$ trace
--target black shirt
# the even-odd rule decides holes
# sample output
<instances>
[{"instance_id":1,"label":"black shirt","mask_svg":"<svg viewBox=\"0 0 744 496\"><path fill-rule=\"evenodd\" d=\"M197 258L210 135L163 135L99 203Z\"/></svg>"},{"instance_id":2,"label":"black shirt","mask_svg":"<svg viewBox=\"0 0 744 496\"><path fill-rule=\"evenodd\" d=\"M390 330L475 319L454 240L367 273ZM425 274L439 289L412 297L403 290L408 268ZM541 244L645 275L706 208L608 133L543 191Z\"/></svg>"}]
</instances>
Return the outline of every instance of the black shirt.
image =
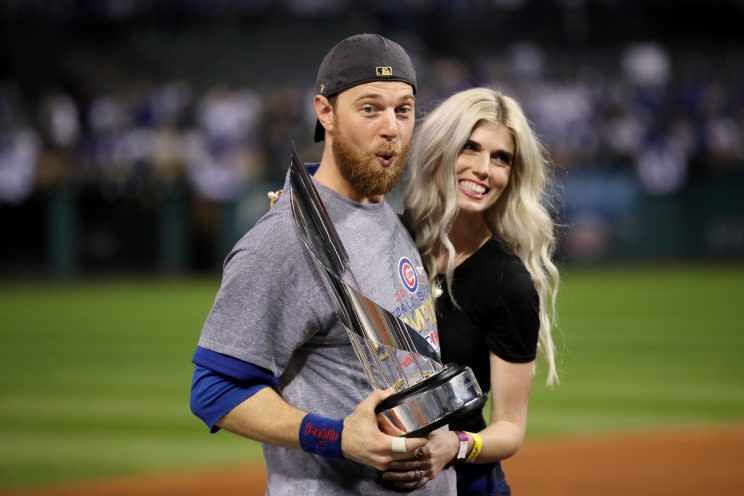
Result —
<instances>
[{"instance_id":1,"label":"black shirt","mask_svg":"<svg viewBox=\"0 0 744 496\"><path fill-rule=\"evenodd\" d=\"M492 238L455 269L453 276L453 292L461 310L453 305L442 276L439 280L443 293L436 301L437 322L443 363L457 363L470 366L484 392L490 391L490 352L511 363L526 363L535 359L539 327L539 299L530 275L518 257L512 253L496 238ZM452 430L480 431L486 426L479 411L449 425Z\"/></svg>"}]
</instances>

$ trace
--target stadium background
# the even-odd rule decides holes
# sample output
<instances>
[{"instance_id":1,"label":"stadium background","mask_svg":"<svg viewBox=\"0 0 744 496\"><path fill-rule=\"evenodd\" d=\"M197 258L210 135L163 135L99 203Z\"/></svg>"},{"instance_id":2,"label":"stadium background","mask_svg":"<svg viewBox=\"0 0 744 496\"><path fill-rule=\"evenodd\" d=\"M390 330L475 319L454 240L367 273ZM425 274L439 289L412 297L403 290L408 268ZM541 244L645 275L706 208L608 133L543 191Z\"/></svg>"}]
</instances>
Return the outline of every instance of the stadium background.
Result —
<instances>
[{"instance_id":1,"label":"stadium background","mask_svg":"<svg viewBox=\"0 0 744 496\"><path fill-rule=\"evenodd\" d=\"M0 193L0 377L0 491L137 477L143 474L185 472L262 461L256 444L224 435L210 436L188 410L190 357L219 282L220 262L231 245L267 208L266 192L281 185L292 138L307 161L319 159L320 147L311 142L313 81L318 61L333 43L356 32L378 32L402 43L412 55L419 74L418 113L422 114L452 92L474 85L492 85L520 99L556 164L556 219L561 223L559 260L564 276L559 305L562 385L549 391L539 376L533 389L527 447L512 461L518 489L546 469L519 465L535 447L551 454L549 441L569 443L567 454L554 454L553 495L563 480L568 494L579 494L563 463L583 464L584 482L599 474L595 493L617 472L654 469L657 483L685 482L674 494L692 494L707 487L714 494L739 494L744 488L742 476L725 463L729 453L744 452L744 341L739 315L744 288L744 93L744 5L734 1L436 1L258 0L169 2L164 0L0 1ZM593 454L586 441L610 446L627 441L627 455ZM661 494L640 481L635 494ZM652 450L636 440L662 439ZM679 443L697 448L685 456ZM684 444L686 430L698 436ZM399 206L400 188L390 198Z\"/></svg>"}]
</instances>

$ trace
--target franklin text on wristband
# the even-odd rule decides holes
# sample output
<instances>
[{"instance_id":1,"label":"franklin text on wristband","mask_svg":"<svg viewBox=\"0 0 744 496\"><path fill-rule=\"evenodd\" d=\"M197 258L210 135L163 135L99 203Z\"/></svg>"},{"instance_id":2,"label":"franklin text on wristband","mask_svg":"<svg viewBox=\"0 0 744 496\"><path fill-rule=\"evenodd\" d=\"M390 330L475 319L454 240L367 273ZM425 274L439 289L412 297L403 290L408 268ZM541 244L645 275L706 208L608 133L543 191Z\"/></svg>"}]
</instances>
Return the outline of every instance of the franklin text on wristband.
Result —
<instances>
[{"instance_id":1,"label":"franklin text on wristband","mask_svg":"<svg viewBox=\"0 0 744 496\"><path fill-rule=\"evenodd\" d=\"M300 426L299 437L300 444L302 448L306 452L334 458L343 458L343 454L341 448L341 440L343 425L343 419L331 419L310 413L308 413L303 419Z\"/></svg>"}]
</instances>

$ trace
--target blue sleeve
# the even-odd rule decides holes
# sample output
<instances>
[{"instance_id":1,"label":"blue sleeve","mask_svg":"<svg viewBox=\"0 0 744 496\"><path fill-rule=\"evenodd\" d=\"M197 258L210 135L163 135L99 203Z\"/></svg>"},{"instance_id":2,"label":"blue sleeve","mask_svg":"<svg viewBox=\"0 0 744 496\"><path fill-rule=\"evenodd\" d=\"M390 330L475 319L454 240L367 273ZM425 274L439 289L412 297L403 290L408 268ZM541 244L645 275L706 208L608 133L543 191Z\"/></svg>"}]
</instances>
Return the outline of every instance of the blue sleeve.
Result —
<instances>
[{"instance_id":1,"label":"blue sleeve","mask_svg":"<svg viewBox=\"0 0 744 496\"><path fill-rule=\"evenodd\" d=\"M231 410L264 387L277 387L278 379L266 369L254 365L204 348L198 347L193 359L195 366L192 382L190 403L192 412L207 424L213 434L220 429L214 424Z\"/></svg>"}]
</instances>

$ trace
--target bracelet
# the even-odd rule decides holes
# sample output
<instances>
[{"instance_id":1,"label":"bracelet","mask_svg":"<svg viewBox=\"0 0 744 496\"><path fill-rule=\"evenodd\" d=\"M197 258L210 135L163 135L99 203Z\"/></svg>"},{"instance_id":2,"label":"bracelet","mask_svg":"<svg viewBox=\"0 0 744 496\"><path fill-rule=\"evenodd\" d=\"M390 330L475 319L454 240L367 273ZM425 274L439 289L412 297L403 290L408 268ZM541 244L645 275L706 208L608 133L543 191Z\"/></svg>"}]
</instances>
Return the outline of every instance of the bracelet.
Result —
<instances>
[{"instance_id":1,"label":"bracelet","mask_svg":"<svg viewBox=\"0 0 744 496\"><path fill-rule=\"evenodd\" d=\"M302 420L299 431L299 439L301 448L306 452L334 458L344 458L341 446L341 441L343 425L343 419L331 419L309 413Z\"/></svg>"},{"instance_id":2,"label":"bracelet","mask_svg":"<svg viewBox=\"0 0 744 496\"><path fill-rule=\"evenodd\" d=\"M458 463L465 461L466 458L469 439L468 435L462 431L452 431L457 435L459 439L459 447L458 452L455 459Z\"/></svg>"},{"instance_id":3,"label":"bracelet","mask_svg":"<svg viewBox=\"0 0 744 496\"><path fill-rule=\"evenodd\" d=\"M474 445L469 455L466 460L466 463L472 463L476 460L480 453L483 445L482 439L480 435L476 433L467 433L472 436L474 441Z\"/></svg>"}]
</instances>

